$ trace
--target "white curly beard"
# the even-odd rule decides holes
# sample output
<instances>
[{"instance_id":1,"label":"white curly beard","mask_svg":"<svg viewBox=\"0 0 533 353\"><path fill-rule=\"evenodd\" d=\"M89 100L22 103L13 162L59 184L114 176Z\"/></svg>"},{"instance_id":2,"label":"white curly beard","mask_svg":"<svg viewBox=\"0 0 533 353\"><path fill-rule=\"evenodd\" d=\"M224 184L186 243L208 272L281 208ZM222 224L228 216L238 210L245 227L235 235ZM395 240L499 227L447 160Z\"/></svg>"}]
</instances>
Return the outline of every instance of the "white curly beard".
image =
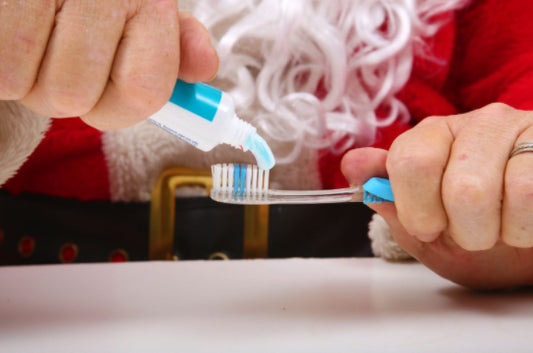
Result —
<instances>
[{"instance_id":1,"label":"white curly beard","mask_svg":"<svg viewBox=\"0 0 533 353\"><path fill-rule=\"evenodd\" d=\"M328 0L190 0L180 2L181 8L192 12L208 27L220 57L220 69L217 77L211 84L229 92L234 99L238 115L255 126L273 150L277 163L271 175L273 186L294 189L321 189L317 150L330 147L335 153L342 153L351 145L365 146L372 143L378 127L388 125L399 119L408 120L410 115L395 95L409 79L415 51L422 55L424 38L432 36L443 23L434 20L462 5L463 0ZM112 199L128 201L149 199L153 183L165 167L178 165L195 168L208 168L212 163L229 162L253 163L252 155L226 146L220 146L207 153L199 151L167 133L144 122L133 127L104 133L103 144L110 172ZM391 113L386 117L376 117L376 109L385 107Z\"/></svg>"}]
</instances>

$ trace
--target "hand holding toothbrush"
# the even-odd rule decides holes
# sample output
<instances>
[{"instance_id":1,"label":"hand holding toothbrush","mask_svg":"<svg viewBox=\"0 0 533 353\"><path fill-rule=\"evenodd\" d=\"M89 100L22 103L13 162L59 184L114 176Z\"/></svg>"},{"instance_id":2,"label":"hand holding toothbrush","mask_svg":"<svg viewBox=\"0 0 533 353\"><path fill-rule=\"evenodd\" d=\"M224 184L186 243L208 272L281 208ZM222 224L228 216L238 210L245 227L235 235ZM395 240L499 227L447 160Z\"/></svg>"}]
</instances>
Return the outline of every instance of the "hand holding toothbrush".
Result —
<instances>
[{"instance_id":1,"label":"hand holding toothbrush","mask_svg":"<svg viewBox=\"0 0 533 353\"><path fill-rule=\"evenodd\" d=\"M371 204L370 207L382 215L389 225L394 238L404 250L442 276L465 286L476 288L498 288L529 285L533 284L533 161L533 154L527 153L532 147L523 148L510 157L511 152L521 143L533 140L533 112L520 111L502 104L494 104L469 113L455 116L428 118L396 139L389 152L371 148L362 148L348 152L342 162L343 173L351 184L360 184L372 176L389 176L396 203Z\"/></svg>"},{"instance_id":2,"label":"hand holding toothbrush","mask_svg":"<svg viewBox=\"0 0 533 353\"><path fill-rule=\"evenodd\" d=\"M157 111L168 101L177 78L192 82L208 80L214 76L218 67L218 58L206 30L195 18L178 10L176 0L35 0L13 1L7 0L0 3L0 96L0 100L17 100L38 114L55 117L81 116L88 124L100 129L113 129L132 125L146 118Z\"/></svg>"}]
</instances>

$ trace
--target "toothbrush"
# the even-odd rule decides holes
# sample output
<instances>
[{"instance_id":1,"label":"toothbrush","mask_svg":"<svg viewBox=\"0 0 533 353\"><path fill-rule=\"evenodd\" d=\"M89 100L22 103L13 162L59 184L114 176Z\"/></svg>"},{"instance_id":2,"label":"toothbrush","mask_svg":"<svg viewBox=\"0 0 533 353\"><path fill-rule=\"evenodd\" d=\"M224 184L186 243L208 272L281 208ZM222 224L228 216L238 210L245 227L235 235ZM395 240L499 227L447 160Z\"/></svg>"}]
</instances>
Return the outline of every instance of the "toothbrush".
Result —
<instances>
[{"instance_id":1,"label":"toothbrush","mask_svg":"<svg viewBox=\"0 0 533 353\"><path fill-rule=\"evenodd\" d=\"M297 204L355 202L373 203L390 202L394 200L389 180L375 177L370 179L362 186L325 190L279 190L269 189L269 170L260 169L256 165L234 164L216 164L211 166L213 181L213 186L210 192L210 197L215 201L234 204Z\"/></svg>"}]
</instances>

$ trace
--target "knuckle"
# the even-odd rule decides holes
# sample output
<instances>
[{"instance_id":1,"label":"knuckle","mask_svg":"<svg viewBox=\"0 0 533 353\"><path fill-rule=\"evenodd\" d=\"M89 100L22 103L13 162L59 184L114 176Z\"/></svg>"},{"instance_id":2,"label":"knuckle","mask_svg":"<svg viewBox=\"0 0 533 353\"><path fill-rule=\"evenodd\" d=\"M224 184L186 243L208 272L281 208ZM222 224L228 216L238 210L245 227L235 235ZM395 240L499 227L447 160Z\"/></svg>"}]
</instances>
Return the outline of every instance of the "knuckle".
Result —
<instances>
[{"instance_id":1,"label":"knuckle","mask_svg":"<svg viewBox=\"0 0 533 353\"><path fill-rule=\"evenodd\" d=\"M445 178L443 185L443 201L449 217L450 227L449 226L450 235L459 246L468 251L478 251L487 250L493 248L499 239L501 204L498 197L501 187L494 182L479 175L463 175L455 178L449 177Z\"/></svg>"},{"instance_id":2,"label":"knuckle","mask_svg":"<svg viewBox=\"0 0 533 353\"><path fill-rule=\"evenodd\" d=\"M507 198L514 200L512 201L523 205L521 206L529 209L533 208L533 180L526 174L521 174L519 175L513 174L509 175L506 175L505 182L505 191Z\"/></svg>"},{"instance_id":3,"label":"knuckle","mask_svg":"<svg viewBox=\"0 0 533 353\"><path fill-rule=\"evenodd\" d=\"M134 75L136 76L131 76L124 80L119 88L122 91L125 102L135 108L135 111L145 118L158 111L169 99L172 93L173 85L168 83L156 76L152 75Z\"/></svg>"},{"instance_id":4,"label":"knuckle","mask_svg":"<svg viewBox=\"0 0 533 353\"><path fill-rule=\"evenodd\" d=\"M2 25L0 57L0 100L20 100L29 94L33 87L42 59L43 51L49 39L47 34L46 24L52 24L54 19L56 6L55 1L2 1L0 12L2 15ZM39 27L34 23L44 24ZM7 11L4 16L3 10Z\"/></svg>"},{"instance_id":5,"label":"knuckle","mask_svg":"<svg viewBox=\"0 0 533 353\"><path fill-rule=\"evenodd\" d=\"M462 175L451 180L449 177L443 185L443 197L446 204L450 207L474 207L480 211L484 209L484 207L488 207L488 202L492 199L488 196L495 193L490 190L499 190L491 185L486 179L476 175Z\"/></svg>"},{"instance_id":6,"label":"knuckle","mask_svg":"<svg viewBox=\"0 0 533 353\"><path fill-rule=\"evenodd\" d=\"M387 169L392 176L397 172L403 175L415 175L422 177L434 176L435 174L440 172L441 159L435 152L425 148L418 148L414 145L413 148L408 147L406 148L391 148L387 161Z\"/></svg>"},{"instance_id":7,"label":"knuckle","mask_svg":"<svg viewBox=\"0 0 533 353\"><path fill-rule=\"evenodd\" d=\"M409 233L417 236L421 239L433 240L434 236L444 230L446 226L446 218L439 213L437 213L425 210L418 210L415 212L402 213L398 212L398 217L403 226Z\"/></svg>"},{"instance_id":8,"label":"knuckle","mask_svg":"<svg viewBox=\"0 0 533 353\"><path fill-rule=\"evenodd\" d=\"M81 88L67 88L63 85L62 87L48 88L43 94L44 98L43 100L48 107L49 111L54 112L57 117L78 116L85 114L93 108L97 100L97 95L93 90Z\"/></svg>"},{"instance_id":9,"label":"knuckle","mask_svg":"<svg viewBox=\"0 0 533 353\"><path fill-rule=\"evenodd\" d=\"M520 117L514 113L515 109L503 103L491 103L477 110L465 113L465 117L468 117L467 122L471 128L488 128L493 129L495 126L500 127L502 121L504 120L508 122L513 121Z\"/></svg>"},{"instance_id":10,"label":"knuckle","mask_svg":"<svg viewBox=\"0 0 533 353\"><path fill-rule=\"evenodd\" d=\"M485 106L479 110L481 116L495 117L499 119L504 115L510 114L509 113L509 112L514 110L515 109L506 104L498 102L494 103L491 103Z\"/></svg>"},{"instance_id":11,"label":"knuckle","mask_svg":"<svg viewBox=\"0 0 533 353\"><path fill-rule=\"evenodd\" d=\"M439 116L428 116L418 123L417 126L424 126L428 125L441 124L444 118L445 117Z\"/></svg>"},{"instance_id":12,"label":"knuckle","mask_svg":"<svg viewBox=\"0 0 533 353\"><path fill-rule=\"evenodd\" d=\"M512 110L514 109L510 106L504 103L498 102L494 102L489 104L483 108L489 111L499 112Z\"/></svg>"},{"instance_id":13,"label":"knuckle","mask_svg":"<svg viewBox=\"0 0 533 353\"><path fill-rule=\"evenodd\" d=\"M33 85L33 81L29 78L24 78L19 75L15 75L7 70L0 70L0 77L3 77L0 81L0 100L19 100L26 96L30 91Z\"/></svg>"}]
</instances>

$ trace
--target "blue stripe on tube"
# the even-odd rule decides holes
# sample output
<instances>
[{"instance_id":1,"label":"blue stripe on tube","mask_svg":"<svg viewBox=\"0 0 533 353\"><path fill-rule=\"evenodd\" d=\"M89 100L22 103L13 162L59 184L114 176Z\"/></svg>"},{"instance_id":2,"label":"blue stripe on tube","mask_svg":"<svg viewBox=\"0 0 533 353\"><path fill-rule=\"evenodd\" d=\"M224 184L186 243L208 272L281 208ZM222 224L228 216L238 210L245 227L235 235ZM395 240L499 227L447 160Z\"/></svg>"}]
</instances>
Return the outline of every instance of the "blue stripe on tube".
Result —
<instances>
[{"instance_id":1,"label":"blue stripe on tube","mask_svg":"<svg viewBox=\"0 0 533 353\"><path fill-rule=\"evenodd\" d=\"M170 101L170 102L200 117L209 121L213 121L218 109L222 96L222 92L215 88L201 83L195 83L191 84L177 79Z\"/></svg>"}]
</instances>

